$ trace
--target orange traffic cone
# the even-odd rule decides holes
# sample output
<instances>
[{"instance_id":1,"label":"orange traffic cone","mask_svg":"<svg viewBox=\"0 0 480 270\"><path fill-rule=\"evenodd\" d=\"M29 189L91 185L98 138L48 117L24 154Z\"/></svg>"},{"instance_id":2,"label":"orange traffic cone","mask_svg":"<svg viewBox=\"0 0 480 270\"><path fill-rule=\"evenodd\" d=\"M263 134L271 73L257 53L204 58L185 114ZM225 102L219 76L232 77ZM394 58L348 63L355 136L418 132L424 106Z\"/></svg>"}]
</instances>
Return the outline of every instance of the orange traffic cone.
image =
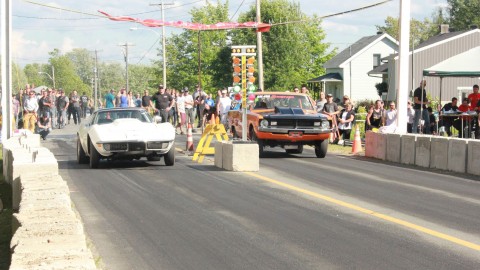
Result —
<instances>
[{"instance_id":1,"label":"orange traffic cone","mask_svg":"<svg viewBox=\"0 0 480 270\"><path fill-rule=\"evenodd\" d=\"M194 151L193 137L192 134L192 127L190 123L188 125L187 131L187 135L186 150L189 151Z\"/></svg>"},{"instance_id":2,"label":"orange traffic cone","mask_svg":"<svg viewBox=\"0 0 480 270\"><path fill-rule=\"evenodd\" d=\"M354 141L352 145L352 153L355 154L356 154L363 151L361 143L360 132L358 125L357 123L356 128Z\"/></svg>"}]
</instances>

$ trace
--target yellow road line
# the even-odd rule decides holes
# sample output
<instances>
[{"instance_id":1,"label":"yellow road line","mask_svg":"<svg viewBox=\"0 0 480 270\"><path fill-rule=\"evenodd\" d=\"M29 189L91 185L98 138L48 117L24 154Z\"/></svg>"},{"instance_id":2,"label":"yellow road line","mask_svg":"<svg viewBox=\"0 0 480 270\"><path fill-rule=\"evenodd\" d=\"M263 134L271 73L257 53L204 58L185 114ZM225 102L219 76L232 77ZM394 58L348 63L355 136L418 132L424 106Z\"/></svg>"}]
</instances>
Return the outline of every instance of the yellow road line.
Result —
<instances>
[{"instance_id":1,"label":"yellow road line","mask_svg":"<svg viewBox=\"0 0 480 270\"><path fill-rule=\"evenodd\" d=\"M246 174L256 178L291 190L311 196L337 205L360 212L384 220L418 231L438 238L443 239L462 246L478 251L480 251L480 245L457 238L419 225L383 214L346 202L340 200L298 187L279 181L254 173L249 172L245 172Z\"/></svg>"}]
</instances>

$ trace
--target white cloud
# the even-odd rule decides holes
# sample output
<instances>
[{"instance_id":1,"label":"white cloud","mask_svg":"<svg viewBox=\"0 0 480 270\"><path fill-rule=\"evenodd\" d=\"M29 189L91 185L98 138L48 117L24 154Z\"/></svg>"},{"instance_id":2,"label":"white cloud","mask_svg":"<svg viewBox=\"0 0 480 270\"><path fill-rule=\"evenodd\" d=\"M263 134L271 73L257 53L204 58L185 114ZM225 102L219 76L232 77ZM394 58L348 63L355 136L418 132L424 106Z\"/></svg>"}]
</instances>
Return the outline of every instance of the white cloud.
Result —
<instances>
[{"instance_id":1,"label":"white cloud","mask_svg":"<svg viewBox=\"0 0 480 270\"><path fill-rule=\"evenodd\" d=\"M26 59L26 62L45 62L43 61L37 61L40 59L48 59L48 52L50 51L50 47L48 43L44 40L40 41L26 38L25 33L16 31L13 31L12 40L12 47L13 45L12 52L14 58L19 58ZM23 60L18 62L24 62ZM30 59L33 61L28 61Z\"/></svg>"},{"instance_id":2,"label":"white cloud","mask_svg":"<svg viewBox=\"0 0 480 270\"><path fill-rule=\"evenodd\" d=\"M69 38L70 37L65 37L63 40L61 48L61 52L64 53L65 53L72 51L74 47L75 48L73 39Z\"/></svg>"}]
</instances>

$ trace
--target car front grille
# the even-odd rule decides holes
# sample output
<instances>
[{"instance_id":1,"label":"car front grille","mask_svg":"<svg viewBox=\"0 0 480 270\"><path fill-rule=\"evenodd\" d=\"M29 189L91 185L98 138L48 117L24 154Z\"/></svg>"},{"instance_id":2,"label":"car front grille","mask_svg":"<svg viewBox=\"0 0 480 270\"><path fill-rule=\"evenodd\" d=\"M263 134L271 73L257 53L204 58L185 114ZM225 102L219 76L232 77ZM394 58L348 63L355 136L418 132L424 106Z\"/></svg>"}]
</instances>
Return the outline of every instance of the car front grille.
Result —
<instances>
[{"instance_id":1,"label":"car front grille","mask_svg":"<svg viewBox=\"0 0 480 270\"><path fill-rule=\"evenodd\" d=\"M128 150L131 151L144 151L145 149L145 143L143 142L132 142L128 143Z\"/></svg>"},{"instance_id":2,"label":"car front grille","mask_svg":"<svg viewBox=\"0 0 480 270\"><path fill-rule=\"evenodd\" d=\"M301 119L295 120L291 119L273 120L273 119L270 121L276 121L278 127L286 128L313 127L314 125L314 121L312 120Z\"/></svg>"},{"instance_id":3,"label":"car front grille","mask_svg":"<svg viewBox=\"0 0 480 270\"><path fill-rule=\"evenodd\" d=\"M109 144L109 151L126 151L128 147L127 143L113 143Z\"/></svg>"}]
</instances>

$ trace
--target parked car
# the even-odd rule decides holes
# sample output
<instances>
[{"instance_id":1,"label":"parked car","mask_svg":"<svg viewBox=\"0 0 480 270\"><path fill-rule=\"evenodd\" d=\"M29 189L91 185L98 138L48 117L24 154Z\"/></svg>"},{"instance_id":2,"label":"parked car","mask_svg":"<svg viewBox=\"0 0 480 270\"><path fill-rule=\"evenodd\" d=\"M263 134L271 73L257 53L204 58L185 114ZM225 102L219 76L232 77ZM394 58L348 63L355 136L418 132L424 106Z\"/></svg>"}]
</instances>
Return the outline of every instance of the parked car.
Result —
<instances>
[{"instance_id":1,"label":"parked car","mask_svg":"<svg viewBox=\"0 0 480 270\"><path fill-rule=\"evenodd\" d=\"M327 115L321 114L316 112L315 102L307 95L299 93L281 92L258 92L253 94L255 95L255 101L249 105L249 109L247 112L247 139L258 142L260 156L263 156L265 147L281 147L285 149L287 153L298 154L302 154L304 145L310 145L315 147L315 153L317 157L322 158L326 156L329 136L332 131L331 124ZM242 112L240 108L236 110L231 110L228 115L228 124L234 138L242 138Z\"/></svg>"},{"instance_id":2,"label":"parked car","mask_svg":"<svg viewBox=\"0 0 480 270\"><path fill-rule=\"evenodd\" d=\"M141 108L111 108L98 110L82 122L77 134L77 159L78 163L89 163L91 168L97 168L101 159L113 160L120 159L132 160L145 157L150 161L159 161L163 155L166 166L173 166L175 162L175 150L174 146L175 134L175 128L169 123L159 123L158 119L153 119L148 112Z\"/></svg>"}]
</instances>

